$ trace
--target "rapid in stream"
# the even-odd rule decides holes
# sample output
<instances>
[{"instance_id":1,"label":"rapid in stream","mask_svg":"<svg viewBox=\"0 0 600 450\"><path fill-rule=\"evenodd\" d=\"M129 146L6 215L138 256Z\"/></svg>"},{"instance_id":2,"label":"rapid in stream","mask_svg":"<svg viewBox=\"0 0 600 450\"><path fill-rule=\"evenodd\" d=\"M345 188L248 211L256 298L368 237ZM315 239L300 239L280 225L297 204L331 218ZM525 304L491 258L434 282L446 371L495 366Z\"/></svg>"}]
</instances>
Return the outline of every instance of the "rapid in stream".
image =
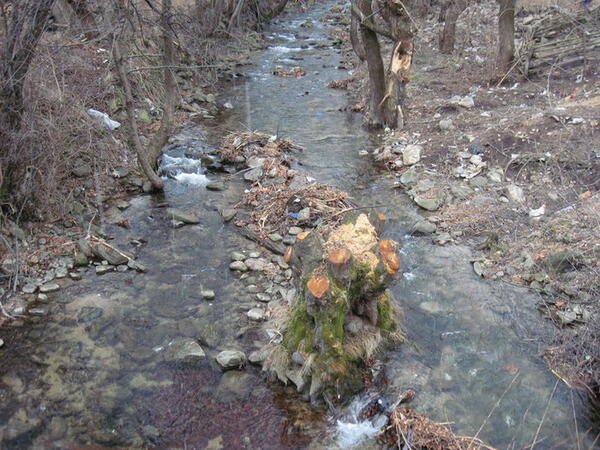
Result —
<instances>
[{"instance_id":1,"label":"rapid in stream","mask_svg":"<svg viewBox=\"0 0 600 450\"><path fill-rule=\"evenodd\" d=\"M233 83L220 100L235 106L215 127L191 125L175 136L162 162L163 171L170 173L164 194L134 197L128 210L118 213L129 221L129 229L105 225L118 247L129 248L131 240L142 237L148 242L138 250L138 260L150 269L146 274L116 272L97 277L91 269L78 281L70 281L44 305L49 315L25 323L0 353L1 412L0 441L6 449L41 448L157 447L162 448L377 448L374 424L357 421L357 410L375 396L391 402L406 388L417 392L412 406L438 422L449 422L458 434L476 436L497 448L524 448L535 442L538 449L587 448L581 400L551 373L539 355L535 338L550 331L535 309L535 299L523 288L480 279L472 272L469 249L459 246L434 246L428 238L413 238L409 231L418 218L417 208L394 185L394 176L377 172L368 156L359 156L359 150L374 150L379 138L362 127L362 115L343 111L349 101L344 91L325 88L330 81L347 76L339 49L332 46L328 34L334 25L325 17L336 1L321 1L301 16L291 14L273 23L267 31L267 48L259 53L244 79ZM224 224L218 210L236 203L245 186L240 177L227 181L224 192L207 191L204 184L220 176L206 173L195 154L215 146L226 131L252 129L291 139L305 149L296 156L299 165L315 179L349 192L358 206L377 206L389 219L386 235L402 244L402 277L392 286L408 341L382 354L387 382L383 392L367 392L335 413L308 405L291 388L268 382L258 368L249 365L243 370L222 372L213 359L218 352L231 347L249 352L266 339L244 314L255 301L242 280L228 269L232 251L254 251L259 247L240 236L233 224ZM207 356L201 364L190 366L169 361L164 352L174 340L184 337L198 339ZM201 224L174 229L165 207L192 208L201 216ZM275 66L302 66L306 71L304 78L273 77ZM206 301L200 292L213 289L217 297Z\"/></svg>"}]
</instances>

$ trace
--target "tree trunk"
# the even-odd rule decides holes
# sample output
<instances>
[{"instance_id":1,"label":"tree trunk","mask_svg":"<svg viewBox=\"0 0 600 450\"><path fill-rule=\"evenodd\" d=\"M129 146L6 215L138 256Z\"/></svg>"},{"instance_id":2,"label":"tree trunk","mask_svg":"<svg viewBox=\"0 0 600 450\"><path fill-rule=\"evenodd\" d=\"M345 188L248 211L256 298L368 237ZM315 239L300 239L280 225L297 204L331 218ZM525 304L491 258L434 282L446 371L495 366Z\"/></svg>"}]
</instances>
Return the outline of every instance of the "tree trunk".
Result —
<instances>
[{"instance_id":1,"label":"tree trunk","mask_svg":"<svg viewBox=\"0 0 600 450\"><path fill-rule=\"evenodd\" d=\"M467 6L467 0L452 0L445 11L442 12L444 19L444 27L440 35L439 46L440 52L444 54L450 54L454 51L455 42L456 24L459 17L466 8Z\"/></svg>"},{"instance_id":2,"label":"tree trunk","mask_svg":"<svg viewBox=\"0 0 600 450\"><path fill-rule=\"evenodd\" d=\"M395 241L378 239L385 219L379 212L352 214L346 218L345 223L333 230L326 240L315 230L299 235L289 258L290 263L305 285L293 308L280 345L271 346L269 355L263 365L263 369L271 372L284 382L291 380L299 391L309 394L313 402L323 395L338 399L361 388L364 365L384 341L400 338L393 300L385 287L399 274L400 262ZM298 365L299 358L305 362L302 366Z\"/></svg>"},{"instance_id":3,"label":"tree trunk","mask_svg":"<svg viewBox=\"0 0 600 450\"><path fill-rule=\"evenodd\" d=\"M369 125L376 127L380 127L384 125L384 115L381 107L381 103L384 98L386 89L384 64L382 59L379 41L376 33L369 28L361 21L360 30L360 36L364 46L369 76L369 91L370 95L369 106L369 112L370 116L368 120ZM370 18L373 14L370 0L355 0L358 9L362 17L366 18Z\"/></svg>"},{"instance_id":4,"label":"tree trunk","mask_svg":"<svg viewBox=\"0 0 600 450\"><path fill-rule=\"evenodd\" d=\"M352 47L359 60L363 63L366 59L366 54L365 49L360 39L360 23L358 19L355 14L351 13L350 37L351 41Z\"/></svg>"},{"instance_id":5,"label":"tree trunk","mask_svg":"<svg viewBox=\"0 0 600 450\"><path fill-rule=\"evenodd\" d=\"M113 52L113 58L117 73L125 95L125 106L127 117L129 137L132 145L137 155L138 161L144 173L151 183L155 190L162 190L164 186L162 179L157 175L149 161L148 155L144 149L140 140L138 131L137 122L135 115L134 100L130 82L125 69L121 47L120 36L117 36L114 40L112 48Z\"/></svg>"},{"instance_id":6,"label":"tree trunk","mask_svg":"<svg viewBox=\"0 0 600 450\"><path fill-rule=\"evenodd\" d=\"M171 19L172 11L172 0L163 0L163 9L161 17L161 26L163 34L163 58L164 72L165 92L163 102L163 114L159 130L153 139L153 143L148 156L149 162L153 170L157 168L159 158L163 148L167 143L169 137L173 130L173 125L174 105L177 94L177 85L173 70L175 63L175 51L173 41L173 36Z\"/></svg>"},{"instance_id":7,"label":"tree trunk","mask_svg":"<svg viewBox=\"0 0 600 450\"><path fill-rule=\"evenodd\" d=\"M497 77L502 78L510 71L514 60L515 45L514 41L515 27L514 22L515 0L497 0L499 4L498 33L499 42L497 64Z\"/></svg>"}]
</instances>

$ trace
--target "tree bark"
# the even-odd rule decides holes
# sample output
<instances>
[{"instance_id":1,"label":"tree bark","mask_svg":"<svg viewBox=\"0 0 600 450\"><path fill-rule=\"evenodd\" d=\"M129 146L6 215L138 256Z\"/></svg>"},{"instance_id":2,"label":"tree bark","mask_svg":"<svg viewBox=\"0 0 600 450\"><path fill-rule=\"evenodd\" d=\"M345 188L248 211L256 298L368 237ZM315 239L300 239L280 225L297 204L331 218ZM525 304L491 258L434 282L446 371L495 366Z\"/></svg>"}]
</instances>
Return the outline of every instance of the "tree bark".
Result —
<instances>
[{"instance_id":1,"label":"tree bark","mask_svg":"<svg viewBox=\"0 0 600 450\"><path fill-rule=\"evenodd\" d=\"M359 35L360 33L360 24L359 20L355 14L351 13L350 37L351 41L352 47L359 60L363 63L366 59L366 54L365 49L362 43Z\"/></svg>"},{"instance_id":2,"label":"tree bark","mask_svg":"<svg viewBox=\"0 0 600 450\"><path fill-rule=\"evenodd\" d=\"M369 112L370 116L368 120L369 125L376 127L380 127L384 125L384 115L381 106L382 101L384 98L386 89L384 64L382 59L379 41L376 33L362 23L360 24L360 36L364 46L369 76L369 91L370 95L369 104ZM370 0L356 0L355 4L363 17L371 17L373 13Z\"/></svg>"},{"instance_id":3,"label":"tree bark","mask_svg":"<svg viewBox=\"0 0 600 450\"><path fill-rule=\"evenodd\" d=\"M444 26L440 36L439 45L440 52L444 54L450 54L453 52L455 44L456 24L459 17L466 8L467 6L467 0L451 0L450 4L447 7L442 13L444 18Z\"/></svg>"},{"instance_id":4,"label":"tree bark","mask_svg":"<svg viewBox=\"0 0 600 450\"><path fill-rule=\"evenodd\" d=\"M515 32L514 18L515 6L515 0L497 0L499 4L498 33L499 44L497 62L497 77L502 78L509 72L513 64L515 48L514 38Z\"/></svg>"}]
</instances>

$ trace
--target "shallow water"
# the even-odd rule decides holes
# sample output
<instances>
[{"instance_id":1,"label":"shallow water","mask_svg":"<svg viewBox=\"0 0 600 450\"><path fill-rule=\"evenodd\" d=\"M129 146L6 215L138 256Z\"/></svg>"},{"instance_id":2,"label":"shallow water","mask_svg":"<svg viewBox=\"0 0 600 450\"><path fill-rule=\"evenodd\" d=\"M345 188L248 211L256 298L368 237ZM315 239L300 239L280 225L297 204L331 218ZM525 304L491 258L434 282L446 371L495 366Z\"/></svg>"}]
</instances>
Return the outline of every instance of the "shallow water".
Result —
<instances>
[{"instance_id":1,"label":"shallow water","mask_svg":"<svg viewBox=\"0 0 600 450\"><path fill-rule=\"evenodd\" d=\"M378 138L362 129L360 115L340 111L348 104L345 92L326 88L328 81L345 77L341 57L326 38L331 24L318 21L335 2L325 0L305 15L283 18L268 31L269 47L258 55L247 80L231 86L222 101L230 101L236 108L205 136L198 128L190 127L176 140L162 166L170 170L164 195L135 197L130 208L119 214L130 221L128 230L106 224L117 245L131 250L130 239L143 236L149 242L138 250L138 259L150 269L148 274L112 273L99 277L89 271L80 282L69 282L43 306L50 313L19 328L0 354L2 391L0 438L3 448L77 448L82 445L177 448L319 448L358 442L365 447L374 446L369 424L356 422L356 403L332 417L298 399L290 389L268 384L255 368L222 373L213 361L219 350L235 348L250 352L266 338L243 314L256 302L236 275L228 270L230 252L242 249L249 251L256 247L238 235L233 224L224 225L217 209L235 204L245 186L235 178L223 193L205 190L206 175L190 156L228 129L250 128L290 138L306 149L298 155L299 164L315 178L351 192L359 206L377 206L390 218L386 234L402 243L403 276L392 288L401 311L408 343L383 353L388 384L385 395L390 402L407 387L418 392L414 406L438 421L451 422L458 433L477 436L500 448L522 448L537 440L536 448L573 448L577 434L570 394L537 356L536 336L546 331L528 291L500 283L491 284L474 276L465 247L435 247L425 238L413 238L407 233L416 219L416 210L401 193L393 189L393 177L377 173L370 159L358 156L359 150L375 148ZM208 357L199 364L183 364L164 360L170 342L185 337L199 338ZM201 224L173 229L165 206L194 209L201 216ZM308 74L301 78L272 77L275 66L302 66ZM207 302L199 292L213 288L217 298ZM582 449L585 445L581 417L578 427Z\"/></svg>"}]
</instances>

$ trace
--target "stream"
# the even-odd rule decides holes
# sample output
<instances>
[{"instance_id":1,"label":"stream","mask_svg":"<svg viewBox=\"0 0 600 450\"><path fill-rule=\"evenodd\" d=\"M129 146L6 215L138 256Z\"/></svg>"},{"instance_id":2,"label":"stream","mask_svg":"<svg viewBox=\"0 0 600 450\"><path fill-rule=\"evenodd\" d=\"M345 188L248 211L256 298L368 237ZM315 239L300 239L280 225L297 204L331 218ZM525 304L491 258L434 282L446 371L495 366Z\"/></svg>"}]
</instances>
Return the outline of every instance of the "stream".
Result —
<instances>
[{"instance_id":1,"label":"stream","mask_svg":"<svg viewBox=\"0 0 600 450\"><path fill-rule=\"evenodd\" d=\"M347 77L340 52L327 37L334 25L325 17L336 1L321 1L300 16L291 14L273 23L266 33L268 48L258 53L245 78L232 83L220 100L235 105L214 127L189 125L173 139L162 165L176 172L161 195L133 197L126 211L107 211L107 216L127 219L131 227L105 226L119 248L131 248L130 240L142 237L148 242L138 250L138 260L150 270L145 274L112 272L98 277L90 268L80 281L69 281L43 305L49 314L27 321L0 352L0 441L6 449L49 448L157 447L162 448L377 448L374 426L356 420L359 408L377 395L391 402L409 387L417 392L412 407L439 422L448 422L458 434L478 437L498 448L514 449L535 445L538 449L589 448L591 442L584 433L586 421L581 399L551 373L540 356L537 338L552 331L535 310L536 299L525 288L480 279L472 271L470 250L459 245L435 246L428 237L412 237L410 231L419 216L415 205L394 186L395 176L378 172L369 157L359 156L359 151L375 149L380 138L362 128L362 115L343 111L349 102L345 91L325 88L330 81ZM224 224L218 210L236 204L246 185L239 177L226 182L225 191L208 191L204 185L220 176L206 173L194 155L216 143L226 131L252 129L288 138L305 148L297 157L299 166L320 182L332 184L350 193L358 206L377 206L389 219L385 235L401 243L402 275L392 287L407 338L406 344L382 352L387 384L382 392L366 392L335 413L310 406L290 388L268 382L258 368L248 364L245 369L222 372L213 359L220 350L235 348L249 353L266 339L244 313L256 302L246 286L257 280L242 280L228 268L232 251L256 252L259 247L240 236L233 224ZM181 337L198 339L207 355L199 364L185 364L167 359L165 348ZM201 224L174 229L165 206L194 210L201 218ZM272 76L273 68L303 66L307 75L298 79ZM201 290L214 290L215 299L203 299Z\"/></svg>"}]
</instances>

